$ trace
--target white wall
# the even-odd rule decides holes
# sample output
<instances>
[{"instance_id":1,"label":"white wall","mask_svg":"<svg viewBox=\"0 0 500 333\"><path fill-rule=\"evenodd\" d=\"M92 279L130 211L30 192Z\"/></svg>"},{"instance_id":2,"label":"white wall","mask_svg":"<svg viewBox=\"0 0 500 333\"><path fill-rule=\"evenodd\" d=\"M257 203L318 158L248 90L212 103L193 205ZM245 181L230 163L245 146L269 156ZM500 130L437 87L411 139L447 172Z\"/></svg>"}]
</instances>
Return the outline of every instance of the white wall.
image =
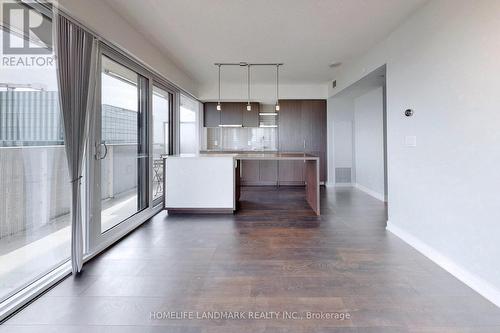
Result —
<instances>
[{"instance_id":1,"label":"white wall","mask_svg":"<svg viewBox=\"0 0 500 333\"><path fill-rule=\"evenodd\" d=\"M196 96L198 92L197 82L191 78L174 64L171 60L143 35L136 30L125 20L103 1L97 0L57 0L59 6L73 17L89 27L106 39L119 46L157 71L173 83L190 93Z\"/></svg>"},{"instance_id":2,"label":"white wall","mask_svg":"<svg viewBox=\"0 0 500 333\"><path fill-rule=\"evenodd\" d=\"M500 175L498 171L500 164L500 60L500 1L437 0L430 1L386 39L363 56L343 65L337 76L337 88L329 92L334 94L385 63L387 67L388 211L389 215L388 228L491 300L500 306L500 208ZM417 136L417 147L404 146L405 136ZM402 114L406 108L413 108L416 114L409 119Z\"/></svg>"},{"instance_id":3,"label":"white wall","mask_svg":"<svg viewBox=\"0 0 500 333\"><path fill-rule=\"evenodd\" d=\"M328 88L323 84L299 84L295 85L289 84L280 84L279 91L279 99L326 99L328 95ZM221 81L221 100L246 101L248 95L247 86L247 82L231 83ZM257 102L274 104L276 100L276 84L262 84L255 82L251 84L251 99ZM214 84L200 86L199 95L200 100L207 101L215 101L218 97L218 93L217 76L214 76Z\"/></svg>"},{"instance_id":4,"label":"white wall","mask_svg":"<svg viewBox=\"0 0 500 333\"><path fill-rule=\"evenodd\" d=\"M384 110L383 95L384 94L383 87L379 87L354 99L354 137L355 173L356 185L361 189L382 200L385 200L384 150L384 142L383 138L384 134L383 115Z\"/></svg>"}]
</instances>

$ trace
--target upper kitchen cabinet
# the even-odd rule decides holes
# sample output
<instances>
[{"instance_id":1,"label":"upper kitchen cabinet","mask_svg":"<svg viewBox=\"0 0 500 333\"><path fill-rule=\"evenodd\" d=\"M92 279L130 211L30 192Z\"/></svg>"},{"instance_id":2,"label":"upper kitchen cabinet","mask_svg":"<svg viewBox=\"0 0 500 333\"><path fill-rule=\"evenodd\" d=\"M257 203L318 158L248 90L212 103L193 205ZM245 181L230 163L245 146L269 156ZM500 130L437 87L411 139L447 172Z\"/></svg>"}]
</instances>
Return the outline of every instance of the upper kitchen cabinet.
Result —
<instances>
[{"instance_id":1,"label":"upper kitchen cabinet","mask_svg":"<svg viewBox=\"0 0 500 333\"><path fill-rule=\"evenodd\" d=\"M242 126L243 124L242 107L242 103L230 102L221 103L221 116L220 121L221 125L227 125Z\"/></svg>"},{"instance_id":2,"label":"upper kitchen cabinet","mask_svg":"<svg viewBox=\"0 0 500 333\"><path fill-rule=\"evenodd\" d=\"M304 142L304 151L308 153L322 151L326 151L326 100L305 100L301 102L301 131Z\"/></svg>"},{"instance_id":3,"label":"upper kitchen cabinet","mask_svg":"<svg viewBox=\"0 0 500 333\"><path fill-rule=\"evenodd\" d=\"M301 120L301 101L295 100L280 100L279 123L279 150L285 152L304 152L304 142L301 133L302 129Z\"/></svg>"},{"instance_id":4,"label":"upper kitchen cabinet","mask_svg":"<svg viewBox=\"0 0 500 333\"><path fill-rule=\"evenodd\" d=\"M220 123L221 116L220 111L216 110L217 103L213 102L208 102L204 103L204 127L218 127Z\"/></svg>"},{"instance_id":5,"label":"upper kitchen cabinet","mask_svg":"<svg viewBox=\"0 0 500 333\"><path fill-rule=\"evenodd\" d=\"M246 127L259 127L259 118L260 104L255 102L251 103L251 111L246 111L246 103L242 102L225 102L221 103L221 111L216 110L217 102L206 102L204 105L204 127L217 127L220 125L230 125Z\"/></svg>"},{"instance_id":6,"label":"upper kitchen cabinet","mask_svg":"<svg viewBox=\"0 0 500 333\"><path fill-rule=\"evenodd\" d=\"M243 105L243 127L259 127L259 120L260 104L255 102L251 102L251 111L247 111L246 108L247 104L245 102Z\"/></svg>"}]
</instances>

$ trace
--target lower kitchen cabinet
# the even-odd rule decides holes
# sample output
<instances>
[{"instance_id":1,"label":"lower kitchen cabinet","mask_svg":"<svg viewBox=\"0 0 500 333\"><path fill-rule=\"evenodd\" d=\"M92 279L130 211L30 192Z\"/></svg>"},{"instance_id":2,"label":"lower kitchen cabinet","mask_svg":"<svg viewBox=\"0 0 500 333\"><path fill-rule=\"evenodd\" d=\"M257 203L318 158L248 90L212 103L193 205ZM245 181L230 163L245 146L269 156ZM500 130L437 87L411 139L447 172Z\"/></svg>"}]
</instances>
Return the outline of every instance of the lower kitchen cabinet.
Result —
<instances>
[{"instance_id":1,"label":"lower kitchen cabinet","mask_svg":"<svg viewBox=\"0 0 500 333\"><path fill-rule=\"evenodd\" d=\"M259 177L259 181L264 185L275 185L277 184L278 174L278 161L274 161L271 160L267 161L259 161L259 172L260 170Z\"/></svg>"},{"instance_id":2,"label":"lower kitchen cabinet","mask_svg":"<svg viewBox=\"0 0 500 333\"><path fill-rule=\"evenodd\" d=\"M273 161L243 160L241 163L241 181L242 185L258 186L267 185L276 185L278 177L278 161Z\"/></svg>"},{"instance_id":3,"label":"lower kitchen cabinet","mask_svg":"<svg viewBox=\"0 0 500 333\"><path fill-rule=\"evenodd\" d=\"M259 179L260 170L259 169L259 161L257 160L242 160L241 163L241 184L244 185L258 185Z\"/></svg>"},{"instance_id":4,"label":"lower kitchen cabinet","mask_svg":"<svg viewBox=\"0 0 500 333\"><path fill-rule=\"evenodd\" d=\"M304 185L304 161L279 161L279 166L278 170L279 170L278 176L280 185Z\"/></svg>"}]
</instances>

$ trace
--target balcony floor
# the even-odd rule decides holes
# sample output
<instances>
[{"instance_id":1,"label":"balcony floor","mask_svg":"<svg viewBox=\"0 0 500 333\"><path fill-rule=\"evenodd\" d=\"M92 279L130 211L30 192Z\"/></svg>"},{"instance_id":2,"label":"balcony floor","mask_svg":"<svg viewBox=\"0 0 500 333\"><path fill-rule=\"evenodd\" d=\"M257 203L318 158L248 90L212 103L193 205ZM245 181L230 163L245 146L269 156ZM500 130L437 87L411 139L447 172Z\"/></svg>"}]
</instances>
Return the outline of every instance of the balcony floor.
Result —
<instances>
[{"instance_id":1,"label":"balcony floor","mask_svg":"<svg viewBox=\"0 0 500 333\"><path fill-rule=\"evenodd\" d=\"M69 259L70 253L70 214L65 214L52 221L51 223L41 227L0 239L0 295L8 295L31 282L38 277L46 273L61 263ZM135 212L137 204L137 196L133 190L125 194L103 201L102 224L104 231L109 229Z\"/></svg>"}]
</instances>

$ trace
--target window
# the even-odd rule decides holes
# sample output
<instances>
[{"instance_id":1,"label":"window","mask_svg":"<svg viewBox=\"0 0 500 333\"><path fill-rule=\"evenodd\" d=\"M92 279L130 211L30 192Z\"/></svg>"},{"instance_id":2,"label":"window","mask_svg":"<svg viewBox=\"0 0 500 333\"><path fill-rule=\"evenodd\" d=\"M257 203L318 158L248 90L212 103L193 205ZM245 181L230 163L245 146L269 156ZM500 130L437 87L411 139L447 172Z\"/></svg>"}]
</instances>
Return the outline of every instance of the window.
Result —
<instances>
[{"instance_id":1,"label":"window","mask_svg":"<svg viewBox=\"0 0 500 333\"><path fill-rule=\"evenodd\" d=\"M180 103L180 152L184 154L188 153L191 154L198 153L199 148L198 141L198 120L199 104L197 101L190 98L181 94Z\"/></svg>"},{"instance_id":2,"label":"window","mask_svg":"<svg viewBox=\"0 0 500 333\"><path fill-rule=\"evenodd\" d=\"M0 29L2 44L0 49L5 50L4 46L12 48L13 53L3 55L1 72L0 77L0 276L0 302L68 260L70 255L70 223L71 189L65 152L62 119L58 104L59 100L55 65L50 40L43 38L51 34L52 28L50 13L43 13L21 3L5 3L2 9L9 18L9 25L4 24ZM38 30L39 36L22 31L24 17L30 17L36 22L43 22L43 30L45 34ZM30 15L21 15L28 11Z\"/></svg>"}]
</instances>

